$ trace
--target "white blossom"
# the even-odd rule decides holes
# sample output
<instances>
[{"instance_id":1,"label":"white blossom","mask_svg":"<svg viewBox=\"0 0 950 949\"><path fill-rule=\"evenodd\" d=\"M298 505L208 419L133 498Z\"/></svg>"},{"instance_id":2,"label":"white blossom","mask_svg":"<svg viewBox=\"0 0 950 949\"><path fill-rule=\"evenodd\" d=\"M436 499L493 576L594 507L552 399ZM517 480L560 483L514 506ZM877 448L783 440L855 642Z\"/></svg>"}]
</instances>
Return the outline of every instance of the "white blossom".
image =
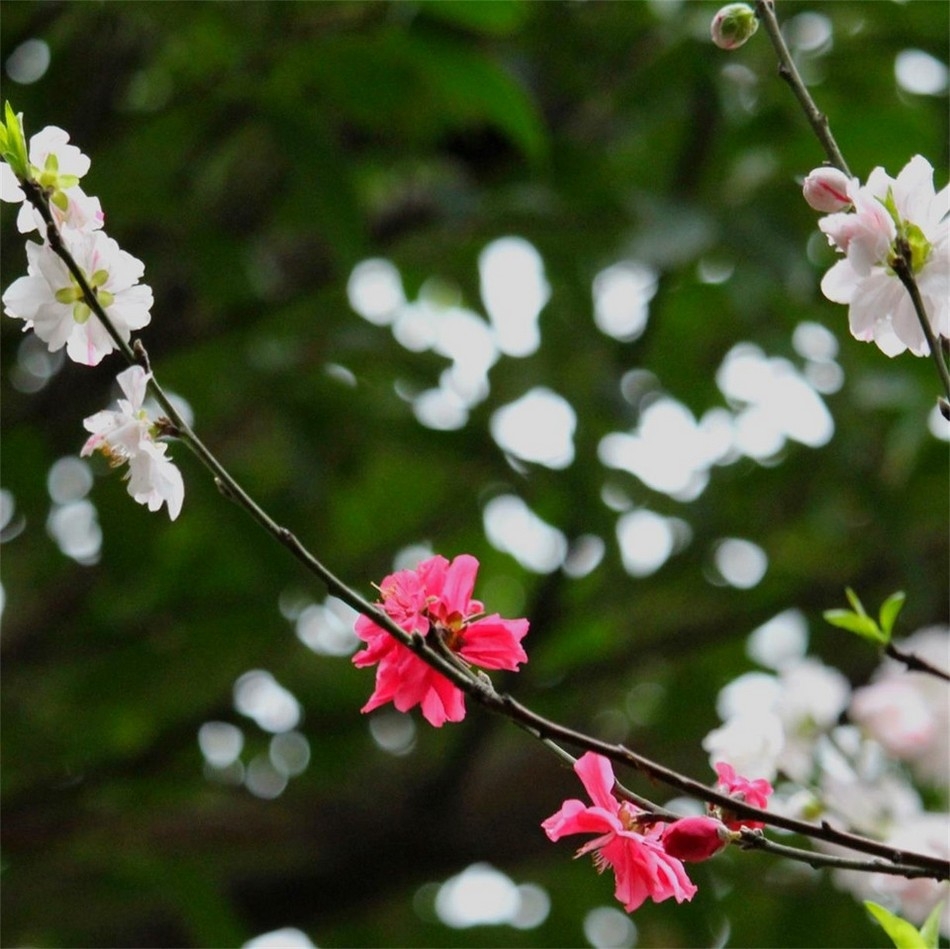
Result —
<instances>
[{"instance_id":1,"label":"white blossom","mask_svg":"<svg viewBox=\"0 0 950 949\"><path fill-rule=\"evenodd\" d=\"M48 245L27 242L28 275L13 282L2 297L5 311L10 317L25 320L25 329L32 329L54 352L66 345L67 355L76 362L92 366L97 365L103 357L118 347L99 319L88 307L74 278L64 263ZM153 297L149 286L137 283L145 271L142 262L119 248L118 243L101 231L84 233L65 229L62 235L65 244L121 338L128 342L132 331L148 325Z\"/></svg>"},{"instance_id":2,"label":"white blossom","mask_svg":"<svg viewBox=\"0 0 950 949\"><path fill-rule=\"evenodd\" d=\"M56 126L48 126L31 137L29 149L30 170L35 181L48 195L50 209L58 225L83 230L94 230L102 227L104 218L98 198L86 195L77 182L89 171L90 161L76 146L68 144L69 134ZM30 203L11 168L5 163L0 165L0 200L12 203L22 203L17 220L18 231L27 233L44 227L43 218Z\"/></svg>"},{"instance_id":3,"label":"white blossom","mask_svg":"<svg viewBox=\"0 0 950 949\"><path fill-rule=\"evenodd\" d=\"M85 419L84 426L91 434L81 450L81 456L87 456L98 450L115 466L128 463L128 492L136 502L147 505L150 511L157 511L164 502L173 521L180 513L184 495L184 485L181 473L166 455L167 445L156 440L154 423L150 420L143 406L150 374L139 366L133 366L117 375L117 382L127 398L118 400L118 409L101 411Z\"/></svg>"},{"instance_id":4,"label":"white blossom","mask_svg":"<svg viewBox=\"0 0 950 949\"><path fill-rule=\"evenodd\" d=\"M933 336L950 338L950 192L947 187L935 193L932 166L922 156L915 156L894 179L878 166L862 188L855 179L849 183L847 192L854 210L830 214L818 223L832 245L846 256L827 272L821 283L822 291L831 301L848 304L850 330L858 340L873 341L890 357L909 349L914 355L926 355L930 349L910 295L894 271L894 262L909 253L910 265Z\"/></svg>"}]
</instances>

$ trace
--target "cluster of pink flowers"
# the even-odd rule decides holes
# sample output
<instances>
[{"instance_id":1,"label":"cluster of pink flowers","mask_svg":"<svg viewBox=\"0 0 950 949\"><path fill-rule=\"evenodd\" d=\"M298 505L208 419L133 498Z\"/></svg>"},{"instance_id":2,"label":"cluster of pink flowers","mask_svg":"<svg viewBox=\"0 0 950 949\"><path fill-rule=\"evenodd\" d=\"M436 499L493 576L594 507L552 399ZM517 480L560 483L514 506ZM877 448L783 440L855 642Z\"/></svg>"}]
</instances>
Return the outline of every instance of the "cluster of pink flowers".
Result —
<instances>
[{"instance_id":1,"label":"cluster of pink flowers","mask_svg":"<svg viewBox=\"0 0 950 949\"><path fill-rule=\"evenodd\" d=\"M909 349L914 355L926 355L930 349L910 295L895 273L894 264L900 259L906 260L918 287L929 324L935 337L950 337L950 189L935 192L932 165L921 156L915 156L894 179L879 167L873 170L865 185L830 166L817 169L806 177L803 188L805 199L814 209L828 213L818 224L830 242L844 257L825 274L820 287L828 300L849 305L850 332L859 340L873 341L890 357Z\"/></svg>"},{"instance_id":2,"label":"cluster of pink flowers","mask_svg":"<svg viewBox=\"0 0 950 949\"><path fill-rule=\"evenodd\" d=\"M519 664L527 661L527 655L520 644L529 627L527 619L504 620L496 614L484 615L483 604L472 597L479 562L472 555L460 555L451 562L439 555L421 562L414 570L401 570L385 578L380 586L381 608L405 631L425 636L438 636L443 646L465 663L487 669L518 670ZM438 728L447 721L458 722L465 717L464 692L369 618L362 616L356 621L355 631L368 647L354 655L353 662L358 667L376 665L376 688L362 711L367 712L391 701L398 710L404 712L418 705L427 721Z\"/></svg>"},{"instance_id":3,"label":"cluster of pink flowers","mask_svg":"<svg viewBox=\"0 0 950 949\"><path fill-rule=\"evenodd\" d=\"M741 829L762 827L762 822L740 818L728 809L711 807L707 816L688 816L668 824L613 794L614 774L608 758L588 752L577 761L574 768L593 802L590 806L577 799L566 800L559 811L541 823L552 842L574 833L596 833L576 854L593 853L597 869L613 868L616 880L616 898L631 912L649 898L657 902L673 897L679 902L691 899L697 890L687 875L682 863L706 860L720 851ZM465 664L486 669L516 670L528 658L520 643L528 631L527 619L505 620L496 614L484 615L483 603L472 598L478 565L476 558L463 554L450 561L441 556L430 557L413 569L401 570L385 578L380 585L380 608L406 632L424 637L438 637L441 648ZM366 713L390 701L402 713L419 706L427 722L439 728L447 721L457 722L465 718L464 692L366 615L356 619L355 632L367 646L351 660L358 667L376 666L376 688L361 710ZM773 790L768 781L743 779L729 764L717 763L718 790L740 802L764 809Z\"/></svg>"},{"instance_id":4,"label":"cluster of pink flowers","mask_svg":"<svg viewBox=\"0 0 950 949\"><path fill-rule=\"evenodd\" d=\"M615 876L615 896L630 913L648 899L660 902L672 897L678 902L690 901L698 890L687 875L682 863L702 861L714 856L743 828L762 827L761 822L740 819L712 808L709 816L689 816L664 825L629 801L620 801L613 793L615 779L611 763L603 756L589 752L577 760L574 769L591 798L592 806L574 798L566 800L559 811L541 823L551 841L576 833L593 833L597 835L579 848L576 857L591 852L598 872L610 866ZM764 780L749 781L737 775L729 765L721 762L715 766L719 777L718 790L759 809L765 807L773 788Z\"/></svg>"},{"instance_id":5,"label":"cluster of pink flowers","mask_svg":"<svg viewBox=\"0 0 950 949\"><path fill-rule=\"evenodd\" d=\"M90 159L72 144L66 131L50 125L31 137L27 165L21 182L8 163L0 163L0 200L21 204L17 220L18 230L26 235L38 230L43 242L27 241L27 275L16 279L1 297L5 312L12 318L22 320L25 331L32 329L53 353L65 347L70 360L93 367L118 346L89 305L76 278L49 242L44 217L27 199L22 185L28 180L44 192L61 243L82 272L87 283L121 339L128 343L132 332L149 324L153 296L150 287L139 282L145 271L142 262L126 252L102 230L104 217L98 198L85 194L79 183L90 167ZM84 420L85 428L93 434L81 451L84 456L98 449L115 465L128 464L128 494L154 512L164 503L172 520L180 513L185 489L181 475L166 455L167 446L157 440L158 432L142 408L149 375L138 366L119 374L117 381L127 398L119 403L119 411L100 412ZM17 129L4 128L5 136L22 135L22 122L8 110L8 126L15 121Z\"/></svg>"}]
</instances>

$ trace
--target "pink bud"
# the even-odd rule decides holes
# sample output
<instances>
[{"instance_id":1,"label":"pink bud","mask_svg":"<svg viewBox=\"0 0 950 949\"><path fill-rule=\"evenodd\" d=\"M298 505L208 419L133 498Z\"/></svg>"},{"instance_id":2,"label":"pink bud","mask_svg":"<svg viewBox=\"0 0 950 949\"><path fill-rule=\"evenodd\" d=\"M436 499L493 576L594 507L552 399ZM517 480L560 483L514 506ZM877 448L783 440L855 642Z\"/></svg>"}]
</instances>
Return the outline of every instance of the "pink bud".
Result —
<instances>
[{"instance_id":1,"label":"pink bud","mask_svg":"<svg viewBox=\"0 0 950 949\"><path fill-rule=\"evenodd\" d=\"M666 853L685 862L699 862L710 858L720 851L728 842L729 832L721 822L712 818L703 816L685 817L668 825L663 832L662 841Z\"/></svg>"},{"instance_id":2,"label":"pink bud","mask_svg":"<svg viewBox=\"0 0 950 949\"><path fill-rule=\"evenodd\" d=\"M823 212L839 212L853 204L848 192L850 179L838 169L830 166L824 166L811 172L805 179L803 185L803 194L807 203L815 210Z\"/></svg>"},{"instance_id":3,"label":"pink bud","mask_svg":"<svg viewBox=\"0 0 950 949\"><path fill-rule=\"evenodd\" d=\"M733 50L743 45L756 31L758 27L758 21L752 8L744 3L731 3L720 9L711 22L710 29L712 41L719 47L726 50Z\"/></svg>"}]
</instances>

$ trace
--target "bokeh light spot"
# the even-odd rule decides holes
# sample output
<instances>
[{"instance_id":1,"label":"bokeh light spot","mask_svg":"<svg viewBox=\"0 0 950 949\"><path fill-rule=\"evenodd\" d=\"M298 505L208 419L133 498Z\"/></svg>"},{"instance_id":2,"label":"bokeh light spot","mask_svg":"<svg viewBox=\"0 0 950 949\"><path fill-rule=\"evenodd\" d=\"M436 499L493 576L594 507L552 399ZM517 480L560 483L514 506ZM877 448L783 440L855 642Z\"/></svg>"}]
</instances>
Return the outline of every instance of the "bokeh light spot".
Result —
<instances>
[{"instance_id":1,"label":"bokeh light spot","mask_svg":"<svg viewBox=\"0 0 950 949\"><path fill-rule=\"evenodd\" d=\"M596 949L627 949L636 945L637 929L630 916L613 907L605 907L592 908L586 915L583 922L584 935L590 945Z\"/></svg>"},{"instance_id":2,"label":"bokeh light spot","mask_svg":"<svg viewBox=\"0 0 950 949\"><path fill-rule=\"evenodd\" d=\"M948 69L947 65L924 51L917 49L908 49L900 52L895 59L895 77L898 84L903 90L912 94L937 96L946 92L948 87Z\"/></svg>"},{"instance_id":3,"label":"bokeh light spot","mask_svg":"<svg viewBox=\"0 0 950 949\"><path fill-rule=\"evenodd\" d=\"M486 535L496 549L512 555L523 567L537 573L550 573L562 564L567 552L567 541L562 532L540 519L523 500L513 495L504 495L492 499L484 507L483 518Z\"/></svg>"},{"instance_id":4,"label":"bokeh light spot","mask_svg":"<svg viewBox=\"0 0 950 949\"><path fill-rule=\"evenodd\" d=\"M51 60L50 48L47 43L39 39L31 38L19 44L8 57L6 63L6 72L10 79L21 85L26 85L34 83L43 77L47 71Z\"/></svg>"},{"instance_id":5,"label":"bokeh light spot","mask_svg":"<svg viewBox=\"0 0 950 949\"><path fill-rule=\"evenodd\" d=\"M534 462L553 469L567 468L574 459L573 437L576 426L576 414L570 404L559 395L544 387L536 387L517 400L497 410L491 417L490 430L499 447L525 461Z\"/></svg>"},{"instance_id":6,"label":"bokeh light spot","mask_svg":"<svg viewBox=\"0 0 950 949\"><path fill-rule=\"evenodd\" d=\"M517 357L527 356L536 351L540 343L538 321L540 313L550 297L550 287L546 278L542 259L532 244L520 237L503 237L492 242L483 249L478 260L481 295L494 330L497 347L504 354Z\"/></svg>"},{"instance_id":7,"label":"bokeh light spot","mask_svg":"<svg viewBox=\"0 0 950 949\"><path fill-rule=\"evenodd\" d=\"M261 670L252 670L239 677L234 686L233 693L234 705L237 711L254 720L263 730L275 733L288 731L296 727L301 718L301 709L295 697L285 688L279 684L269 672Z\"/></svg>"}]
</instances>

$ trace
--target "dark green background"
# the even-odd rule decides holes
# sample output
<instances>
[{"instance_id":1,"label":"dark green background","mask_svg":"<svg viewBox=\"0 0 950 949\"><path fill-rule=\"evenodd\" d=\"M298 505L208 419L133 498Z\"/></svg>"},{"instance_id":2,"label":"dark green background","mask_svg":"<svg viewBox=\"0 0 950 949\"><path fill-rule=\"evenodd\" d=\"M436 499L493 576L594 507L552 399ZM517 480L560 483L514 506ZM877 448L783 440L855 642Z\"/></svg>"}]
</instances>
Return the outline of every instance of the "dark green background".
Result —
<instances>
[{"instance_id":1,"label":"dark green background","mask_svg":"<svg viewBox=\"0 0 950 949\"><path fill-rule=\"evenodd\" d=\"M743 640L761 621L794 606L811 620L813 650L860 683L876 666L875 654L819 620L850 583L873 605L898 587L909 594L899 633L946 618L946 448L925 427L938 387L928 360L885 356L847 336L846 310L823 299L804 249L816 226L795 181L824 158L776 69L765 34L731 55L707 42L715 4L577 3L6 3L2 12L2 57L31 36L49 43L53 63L39 83L3 89L32 132L56 123L94 160L84 186L104 202L109 233L143 262L157 301L143 338L164 385L188 398L205 441L267 509L366 595L410 542L481 558L480 590L506 590L488 607L531 618L528 666L505 684L535 709L596 734L639 682L659 683L663 697L648 726L630 723L623 738L639 750L704 780L712 776L699 741L716 724L715 693L750 665ZM525 734L475 709L461 725L419 729L414 753L398 759L379 751L358 711L372 687L371 673L305 649L277 608L286 590L322 599L320 586L216 489L182 445L172 450L188 486L178 523L131 503L118 476L98 478L92 494L105 535L100 563L84 568L63 556L46 532L48 466L82 446L81 419L108 404L117 356L94 369L67 364L40 393L25 396L9 384L20 341L17 323L3 320L3 480L26 527L4 548L3 733L3 943L12 946L233 946L265 930L298 925L320 946L582 946L584 913L612 901L612 882L543 837L538 823L579 787ZM696 502L676 503L597 461L598 440L638 419L618 388L623 372L644 367L697 415L724 402L713 377L725 353L743 339L800 364L789 337L801 320L821 322L839 337L846 385L828 399L837 435L821 450L791 444L776 463L723 466ZM542 347L528 359L502 358L490 373L491 393L460 432L425 430L392 386L432 387L446 361L409 352L349 310L344 287L354 264L381 255L399 266L410 298L433 276L457 285L465 305L479 311L477 255L489 241L509 233L530 239L544 259L553 297L541 316ZM894 55L912 47L946 60L947 6L942 2L779 3L782 19L816 8L834 24L834 48L811 64L818 96L855 174L881 163L894 175L915 152L928 156L946 183L947 101L902 93L894 82ZM691 904L647 904L634 915L641 946L710 946L727 930L729 946L884 946L859 905L820 876L791 875L769 857L735 853L694 870L700 892ZM273 802L204 778L196 731L210 718L238 723L247 735L246 762L268 737L232 708L232 683L250 668L266 668L302 702L313 760ZM452 930L413 909L413 893L480 860L549 889L553 909L541 928ZM532 575L486 542L480 513L487 498L512 490L571 538L590 531L609 543L603 564L586 579ZM490 413L538 384L557 390L578 412L577 459L566 471L512 469L488 432ZM635 581L622 570L603 484L621 485L636 503L689 522L694 542L653 576ZM632 344L606 338L591 322L592 277L632 251L661 269L647 333ZM753 539L771 558L765 581L745 592L705 580L709 547L723 535ZM3 287L26 269L11 208L3 216ZM756 187L732 188L738 163L766 149L775 162ZM748 69L759 102L753 114L738 108L724 67ZM699 282L696 265L705 254L735 262L733 279L717 287ZM325 374L326 363L345 365L358 380L351 390ZM699 221L705 238L692 244L684 236ZM637 791L667 796L626 774Z\"/></svg>"}]
</instances>

